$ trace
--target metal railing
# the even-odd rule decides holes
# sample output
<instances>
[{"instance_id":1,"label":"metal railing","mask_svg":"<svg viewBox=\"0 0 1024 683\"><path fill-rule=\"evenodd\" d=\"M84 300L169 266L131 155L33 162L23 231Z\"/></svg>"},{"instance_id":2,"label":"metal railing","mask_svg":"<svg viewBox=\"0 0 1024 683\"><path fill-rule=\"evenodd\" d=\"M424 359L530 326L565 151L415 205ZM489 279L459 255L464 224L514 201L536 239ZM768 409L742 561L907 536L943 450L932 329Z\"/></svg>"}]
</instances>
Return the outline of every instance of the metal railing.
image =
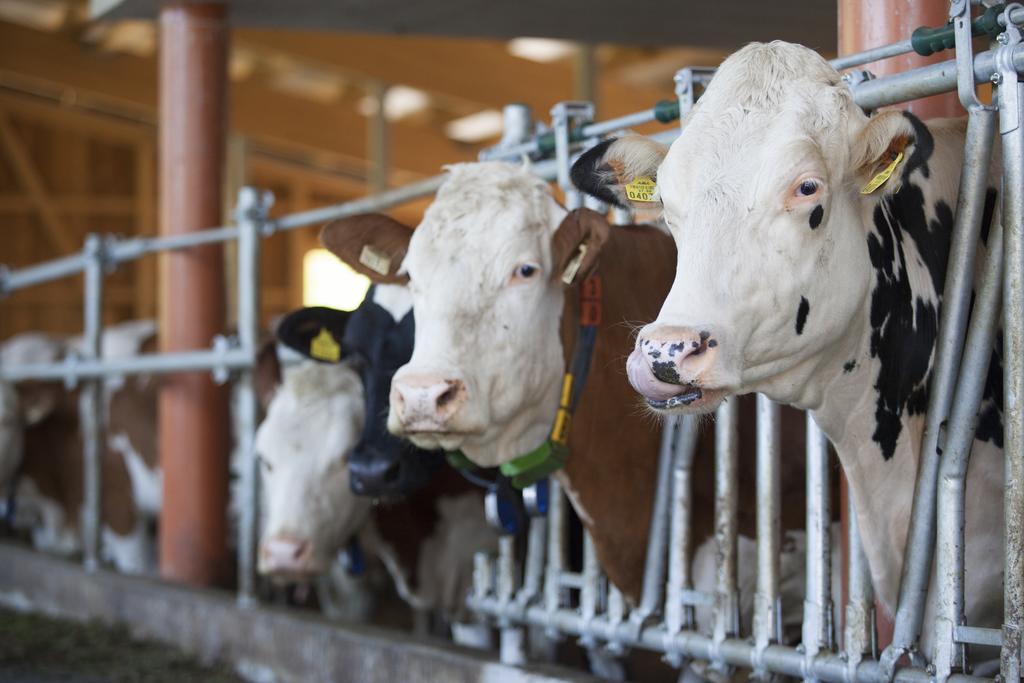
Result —
<instances>
[{"instance_id":1,"label":"metal railing","mask_svg":"<svg viewBox=\"0 0 1024 683\"><path fill-rule=\"evenodd\" d=\"M716 578L712 592L695 593L690 572L690 490L695 428L689 418L669 419L660 454L659 481L652 520L642 594L635 610L626 611L619 593L594 572L586 544L583 573L566 569L564 523L566 504L555 484L549 515L531 519L523 587L516 586L510 545L503 545L496 559L478 555L470 607L509 633L503 642L523 642L514 632L526 625L545 628L549 633L576 636L587 648L604 647L615 653L632 646L662 652L675 667L697 658L718 667L745 667L759 674L774 673L834 682L972 681L968 644L1001 647L1001 679L1019 679L1024 606L1024 305L1024 89L1016 76L1024 67L1024 47L1016 22L1024 21L1024 6L1010 5L999 17L998 47L975 56L971 51L970 3L953 0L947 40L955 42L956 59L879 79L857 75L847 79L858 105L867 110L952 90L958 91L969 118L926 428L923 441L892 645L878 654L872 583L851 501L848 509L845 605L832 605L830 500L826 438L807 416L806 582L802 638L796 648L781 645L778 407L758 396L757 449L757 574L752 633L739 633L737 581L735 411L726 404L716 412ZM1003 630L971 626L965 622L965 477L990 356L999 322L1004 327L1005 389L1005 594ZM1002 223L991 228L979 277L974 274L996 122L1003 142ZM587 119L585 102L553 109L553 144L561 164L568 164L568 153L589 146L593 129L578 125L578 135L566 135L565 118ZM933 558L937 564L935 594L938 602L932 662L925 661L919 647ZM681 116L694 104L694 88L708 81L713 69L685 69L676 78ZM912 51L911 40L832 61L839 69ZM695 631L694 609L701 605L713 607L713 624L706 635ZM997 105L983 105L973 93L980 83L994 83ZM529 141L511 148L517 154L536 147ZM559 175L567 194L573 193L564 172ZM503 653L521 661L523 652ZM896 665L906 655L910 665ZM488 155L501 159L499 148Z\"/></svg>"},{"instance_id":2,"label":"metal railing","mask_svg":"<svg viewBox=\"0 0 1024 683\"><path fill-rule=\"evenodd\" d=\"M637 608L627 609L623 595L603 581L591 540L585 540L582 572L569 572L567 557L567 500L553 481L548 515L530 519L525 565L516 567L511 539L503 539L497 558L476 557L470 607L502 628L502 657L510 662L525 660L523 626L541 626L550 634L580 636L584 645L619 652L633 646L661 652L677 667L694 658L730 667L838 682L970 680L965 643L1001 644L1003 680L1019 678L1024 598L1024 310L1024 131L1021 124L1023 93L1016 74L1024 68L1024 47L1014 21L1024 20L1024 8L1012 4L1000 18L1000 46L975 56L969 52L969 2L952 2L956 59L879 79L856 77L849 80L856 102L866 110L958 88L969 112L966 154L945 292L930 404L892 647L876 658L873 591L854 513L849 510L846 606L831 605L831 508L825 438L807 418L807 582L801 645L780 645L779 407L758 399L757 500L758 571L752 634L740 633L737 578L737 416L728 403L718 410L715 499L717 566L714 590L702 594L692 589L691 482L697 430L692 419L669 419L666 424L642 592ZM18 270L0 269L0 295L80 273L84 273L85 341L82 352L55 363L0 368L0 381L35 379L85 384L81 402L85 466L84 559L89 568L99 565L101 479L99 461L104 429L99 380L111 376L210 370L220 382L237 372L240 394L237 440L243 452L246 499L239 530L239 600L253 604L256 594L255 561L259 473L253 451L257 414L252 378L259 321L259 256L262 237L360 213L385 209L435 193L444 178L440 175L364 199L270 219L270 196L247 187L239 195L235 225L174 237L123 239L90 235L81 253ZM153 253L233 240L238 241L238 337L215 340L211 349L110 360L102 359L103 276L117 265ZM1005 602L1003 631L972 627L963 620L963 483L980 393L979 372L991 347L1001 301L1005 344ZM608 133L657 120L665 123L686 115L715 70L694 68L680 71L676 79L677 100L610 121L592 124L593 109L586 103L562 103L552 110L552 127L538 132L521 106L506 109L507 130L502 144L481 154L482 159L534 158L533 172L563 186L570 209L585 202L567 180L572 158ZM983 281L968 329L968 311L986 176L997 120L1003 143L1003 231L990 234ZM941 565L935 660L929 664L917 654L933 554ZM911 51L906 41L832 61L839 69ZM997 85L997 108L969 99L976 83ZM710 636L695 632L695 609L711 605L714 623ZM654 136L667 143L680 133L673 129ZM912 665L896 668L897 660L910 653ZM941 426L948 419L953 428L943 436ZM841 637L835 622L844 615Z\"/></svg>"}]
</instances>

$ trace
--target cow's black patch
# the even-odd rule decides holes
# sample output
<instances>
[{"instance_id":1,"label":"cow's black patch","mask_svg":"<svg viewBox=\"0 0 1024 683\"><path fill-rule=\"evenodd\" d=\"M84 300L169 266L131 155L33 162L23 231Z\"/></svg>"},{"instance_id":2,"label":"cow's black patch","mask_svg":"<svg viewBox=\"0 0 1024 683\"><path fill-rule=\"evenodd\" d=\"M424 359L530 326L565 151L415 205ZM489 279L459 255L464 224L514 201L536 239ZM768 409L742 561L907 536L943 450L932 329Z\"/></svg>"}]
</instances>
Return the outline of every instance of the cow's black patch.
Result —
<instances>
[{"instance_id":1,"label":"cow's black patch","mask_svg":"<svg viewBox=\"0 0 1024 683\"><path fill-rule=\"evenodd\" d=\"M668 354L670 358L675 356L676 353L684 350L685 346L685 342L678 342L670 345L668 349Z\"/></svg>"},{"instance_id":2,"label":"cow's black patch","mask_svg":"<svg viewBox=\"0 0 1024 683\"><path fill-rule=\"evenodd\" d=\"M710 339L707 344L709 348L713 348L717 346L718 344L717 340L713 339Z\"/></svg>"},{"instance_id":3,"label":"cow's black patch","mask_svg":"<svg viewBox=\"0 0 1024 683\"><path fill-rule=\"evenodd\" d=\"M809 225L812 230L816 229L821 223L824 211L822 205L817 205L812 211L809 217Z\"/></svg>"},{"instance_id":4,"label":"cow's black patch","mask_svg":"<svg viewBox=\"0 0 1024 683\"><path fill-rule=\"evenodd\" d=\"M871 327L870 354L880 362L877 379L876 426L872 436L886 461L893 456L901 431L903 417L925 413L927 408L932 360L937 336L938 320L953 223L953 210L942 200L933 205L934 219L928 220L923 191L909 179L916 169L926 178L930 176L928 164L934 148L934 141L927 128L914 116L907 114L915 129L914 149L904 169L902 187L877 205L873 217L874 229L867 239L869 256L875 272L875 285L871 295L870 320ZM998 346L992 355L976 437L998 445L1002 444L1002 369L1001 356ZM935 293L914 290L911 285L905 246L912 242L919 253ZM984 235L994 212L994 195L986 198Z\"/></svg>"},{"instance_id":5,"label":"cow's black patch","mask_svg":"<svg viewBox=\"0 0 1024 683\"><path fill-rule=\"evenodd\" d=\"M617 138L609 138L593 147L582 154L573 165L570 172L572 183L581 191L610 204L624 208L629 208L611 188L606 181L608 174L614 175L611 168L603 161L604 156L609 147L615 142Z\"/></svg>"},{"instance_id":6,"label":"cow's black patch","mask_svg":"<svg viewBox=\"0 0 1024 683\"><path fill-rule=\"evenodd\" d=\"M674 384L680 384L680 377L677 369L674 363L670 361L654 361L652 364L652 371L656 378L663 382Z\"/></svg>"},{"instance_id":7,"label":"cow's black patch","mask_svg":"<svg viewBox=\"0 0 1024 683\"><path fill-rule=\"evenodd\" d=\"M804 297L801 298L798 308L795 326L797 335L801 335L805 326L810 307L808 300Z\"/></svg>"},{"instance_id":8,"label":"cow's black patch","mask_svg":"<svg viewBox=\"0 0 1024 683\"><path fill-rule=\"evenodd\" d=\"M843 366L843 372L848 373L852 372L856 367L857 363L855 359L851 359L850 361L846 362Z\"/></svg>"}]
</instances>

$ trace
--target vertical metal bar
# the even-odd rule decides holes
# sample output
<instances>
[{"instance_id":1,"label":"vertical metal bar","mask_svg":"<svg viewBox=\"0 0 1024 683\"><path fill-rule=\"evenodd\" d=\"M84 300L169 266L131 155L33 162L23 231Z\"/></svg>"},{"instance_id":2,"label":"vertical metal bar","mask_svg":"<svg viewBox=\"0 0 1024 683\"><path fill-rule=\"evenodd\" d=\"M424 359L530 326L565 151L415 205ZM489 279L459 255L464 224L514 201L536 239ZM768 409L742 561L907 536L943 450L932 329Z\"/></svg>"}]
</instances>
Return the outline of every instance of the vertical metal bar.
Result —
<instances>
[{"instance_id":1,"label":"vertical metal bar","mask_svg":"<svg viewBox=\"0 0 1024 683\"><path fill-rule=\"evenodd\" d=\"M763 395L757 394L757 586L754 601L753 626L755 646L755 672L765 672L760 658L767 646L780 640L780 608L779 587L781 535L780 522L780 452L779 433L780 413L779 406Z\"/></svg>"},{"instance_id":2,"label":"vertical metal bar","mask_svg":"<svg viewBox=\"0 0 1024 683\"><path fill-rule=\"evenodd\" d=\"M585 530L584 535L582 580L580 595L580 615L585 620L592 620L597 614L597 610L600 575L600 569L593 540L590 533Z\"/></svg>"},{"instance_id":3,"label":"vertical metal bar","mask_svg":"<svg viewBox=\"0 0 1024 683\"><path fill-rule=\"evenodd\" d=\"M566 564L566 556L565 537L567 517L566 500L559 482L553 478L549 480L550 489L549 498L547 565L545 580L545 608L550 613L557 611L562 602L561 576ZM557 637L557 631L549 628L549 637Z\"/></svg>"},{"instance_id":4,"label":"vertical metal bar","mask_svg":"<svg viewBox=\"0 0 1024 683\"><path fill-rule=\"evenodd\" d=\"M82 526L84 564L87 569L94 570L100 566L102 535L102 497L103 493L102 464L105 442L105 422L103 404L103 378L84 381L79 398L79 411L83 444L83 503ZM84 328L82 353L87 359L102 359L102 319L104 276L104 244L101 235L91 234L86 237L83 252L86 262L84 273Z\"/></svg>"},{"instance_id":5,"label":"vertical metal bar","mask_svg":"<svg viewBox=\"0 0 1024 683\"><path fill-rule=\"evenodd\" d=\"M1001 653L1001 676L1004 681L1017 681L1021 675L1021 637L1024 630L1024 404L1024 262L1024 129L1021 106L1024 101L1024 90L1013 68L1012 51L1021 41L1020 30L1008 23L1003 38L1007 39L996 55L1001 84L998 89L1004 169L1002 183L1005 263L1004 269L1004 357L1006 364L1004 379L1004 458L1005 466L1004 523L1004 608L1003 647Z\"/></svg>"},{"instance_id":6,"label":"vertical metal bar","mask_svg":"<svg viewBox=\"0 0 1024 683\"><path fill-rule=\"evenodd\" d=\"M570 101L557 103L551 110L552 128L554 134L557 180L560 187L565 194L565 204L567 209L572 210L580 207L583 203L582 195L573 185L570 178L571 163L570 144L570 137L573 124L577 125L584 121L590 121L593 117L593 105L588 102L579 102Z\"/></svg>"},{"instance_id":7,"label":"vertical metal bar","mask_svg":"<svg viewBox=\"0 0 1024 683\"><path fill-rule=\"evenodd\" d=\"M669 417L663 426L659 457L655 498L652 508L646 553L642 592L640 603L631 615L631 619L641 621L645 620L655 612L662 601L662 592L664 585L669 508L673 458L675 442L682 418Z\"/></svg>"},{"instance_id":8,"label":"vertical metal bar","mask_svg":"<svg viewBox=\"0 0 1024 683\"><path fill-rule=\"evenodd\" d=\"M258 536L260 473L255 451L255 436L259 415L259 406L254 379L260 332L260 257L263 226L266 220L270 202L269 195L263 195L253 187L242 187L239 192L235 215L239 228L237 248L237 331L240 348L254 365L240 372L236 384L236 443L239 451L243 493L240 511L238 549L238 601L243 604L256 603L256 552Z\"/></svg>"},{"instance_id":9,"label":"vertical metal bar","mask_svg":"<svg viewBox=\"0 0 1024 683\"><path fill-rule=\"evenodd\" d=\"M368 95L376 103L376 108L368 123L367 151L369 161L368 184L370 193L375 194L383 192L388 188L389 183L390 155L389 124L385 107L389 88L387 84L378 80L371 80L368 89Z\"/></svg>"},{"instance_id":10,"label":"vertical metal bar","mask_svg":"<svg viewBox=\"0 0 1024 683\"><path fill-rule=\"evenodd\" d=\"M956 389L957 399L953 406L942 456L938 488L937 521L936 587L937 599L933 662L936 669L936 680L943 681L953 672L963 670L966 662L964 645L955 641L955 629L964 623L965 540L964 536L966 479L968 464L978 420L978 412L983 396L1001 302L1002 228L998 223L991 227L983 281L975 303Z\"/></svg>"},{"instance_id":11,"label":"vertical metal bar","mask_svg":"<svg viewBox=\"0 0 1024 683\"><path fill-rule=\"evenodd\" d=\"M969 113L964 159L939 327L936 359L915 488L892 645L882 658L890 668L906 650L914 646L920 634L934 553L936 490L940 457L937 448L940 426L949 414L967 326L974 270L995 127L995 113L981 108L972 108Z\"/></svg>"},{"instance_id":12,"label":"vertical metal bar","mask_svg":"<svg viewBox=\"0 0 1024 683\"><path fill-rule=\"evenodd\" d=\"M847 572L847 604L845 610L844 635L843 644L847 660L848 681L856 680L855 673L864 655L872 652L875 639L874 598L870 569L862 544L856 512L851 496L847 498L848 543Z\"/></svg>"},{"instance_id":13,"label":"vertical metal bar","mask_svg":"<svg viewBox=\"0 0 1024 683\"><path fill-rule=\"evenodd\" d=\"M664 610L667 641L665 647L669 661L674 666L682 666L682 657L672 651L671 643L674 635L685 628L691 628L694 623L694 608L683 604L683 592L692 588L691 561L692 466L696 450L698 432L697 417L683 416L677 421L677 431L671 476L672 492L667 586Z\"/></svg>"},{"instance_id":14,"label":"vertical metal bar","mask_svg":"<svg viewBox=\"0 0 1024 683\"><path fill-rule=\"evenodd\" d=\"M497 562L497 578L496 595L497 599L502 606L507 607L511 602L516 591L515 570L515 537L510 535L504 535L499 538L499 552ZM518 665L525 663L526 659L524 640L524 630L520 627L512 625L509 621L503 619L499 622L500 628L500 658L502 663Z\"/></svg>"},{"instance_id":15,"label":"vertical metal bar","mask_svg":"<svg viewBox=\"0 0 1024 683\"><path fill-rule=\"evenodd\" d=\"M828 440L808 412L806 418L806 459L807 465L806 488L806 583L802 637L805 656L810 663L820 651L832 646L831 560L831 509Z\"/></svg>"},{"instance_id":16,"label":"vertical metal bar","mask_svg":"<svg viewBox=\"0 0 1024 683\"><path fill-rule=\"evenodd\" d=\"M540 593L544 570L545 554L545 545L547 525L547 519L540 517L531 517L529 521L528 542L525 563L523 584L516 597L516 601L520 606L525 607L532 603Z\"/></svg>"},{"instance_id":17,"label":"vertical metal bar","mask_svg":"<svg viewBox=\"0 0 1024 683\"><path fill-rule=\"evenodd\" d=\"M713 638L716 643L721 643L725 638L739 634L739 618L737 568L737 490L738 415L734 399L722 404L716 412L715 530L716 552L716 581L713 616Z\"/></svg>"}]
</instances>

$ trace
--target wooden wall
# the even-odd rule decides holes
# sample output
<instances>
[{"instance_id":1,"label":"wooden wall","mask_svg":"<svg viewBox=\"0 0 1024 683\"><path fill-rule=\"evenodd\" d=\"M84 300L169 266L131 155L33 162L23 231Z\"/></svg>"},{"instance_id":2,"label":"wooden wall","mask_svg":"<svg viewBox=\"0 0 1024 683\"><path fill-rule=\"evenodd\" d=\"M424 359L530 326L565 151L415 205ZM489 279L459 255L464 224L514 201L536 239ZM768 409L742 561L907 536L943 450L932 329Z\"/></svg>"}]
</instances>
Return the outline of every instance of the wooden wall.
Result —
<instances>
[{"instance_id":1,"label":"wooden wall","mask_svg":"<svg viewBox=\"0 0 1024 683\"><path fill-rule=\"evenodd\" d=\"M156 234L156 129L151 125L20 95L0 93L0 264L16 269L77 251L88 232L113 233L126 236ZM244 171L228 174L275 193L273 216L358 198L367 191L361 178L338 175L247 148L243 156ZM81 276L18 292L0 302L0 340L29 329L75 334L82 330ZM302 303L302 256L317 245L318 226L272 235L264 241L262 264L262 312L265 324ZM121 266L107 278L104 311L106 323L156 316L156 257L151 256ZM422 211L423 202L396 210L395 216L414 225Z\"/></svg>"}]
</instances>

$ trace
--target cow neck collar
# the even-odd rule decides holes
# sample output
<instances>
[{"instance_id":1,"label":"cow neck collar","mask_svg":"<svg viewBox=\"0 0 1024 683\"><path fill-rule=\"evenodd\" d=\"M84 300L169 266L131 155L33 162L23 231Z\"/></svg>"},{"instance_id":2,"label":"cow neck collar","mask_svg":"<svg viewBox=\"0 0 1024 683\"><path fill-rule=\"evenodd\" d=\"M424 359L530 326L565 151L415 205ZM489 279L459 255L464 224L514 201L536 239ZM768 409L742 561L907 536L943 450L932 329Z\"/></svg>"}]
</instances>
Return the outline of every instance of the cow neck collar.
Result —
<instances>
[{"instance_id":1,"label":"cow neck collar","mask_svg":"<svg viewBox=\"0 0 1024 683\"><path fill-rule=\"evenodd\" d=\"M569 456L568 438L573 414L581 398L587 380L602 314L602 280L596 272L588 276L580 286L580 309L579 332L576 338L570 364L563 377L559 405L550 435L538 448L498 466L500 473L509 480L514 488L523 489L563 468ZM460 451L446 453L449 464L463 471L474 469L474 464Z\"/></svg>"}]
</instances>

